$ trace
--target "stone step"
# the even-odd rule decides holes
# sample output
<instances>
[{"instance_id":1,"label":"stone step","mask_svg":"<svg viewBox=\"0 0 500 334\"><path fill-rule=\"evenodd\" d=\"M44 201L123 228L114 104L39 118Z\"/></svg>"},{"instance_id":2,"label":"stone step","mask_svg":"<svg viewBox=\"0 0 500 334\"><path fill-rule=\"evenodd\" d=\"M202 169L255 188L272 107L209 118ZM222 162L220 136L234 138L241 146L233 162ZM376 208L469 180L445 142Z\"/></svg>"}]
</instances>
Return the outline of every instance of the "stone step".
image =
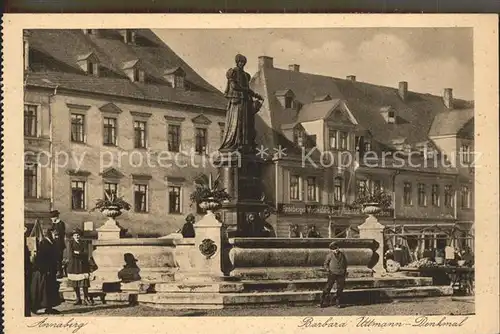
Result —
<instances>
[{"instance_id":1,"label":"stone step","mask_svg":"<svg viewBox=\"0 0 500 334\"><path fill-rule=\"evenodd\" d=\"M189 309L193 307L197 309L208 308L217 308L223 306L237 305L258 304L309 303L318 302L322 291L280 291L278 292L231 293L226 293L222 294L216 293L159 293L138 295L138 302L155 307L159 307L168 308L172 307ZM372 304L397 299L448 296L452 295L453 291L450 286L417 286L419 287L395 288L382 288L345 290L345 299L354 304L367 303Z\"/></svg>"},{"instance_id":2,"label":"stone step","mask_svg":"<svg viewBox=\"0 0 500 334\"><path fill-rule=\"evenodd\" d=\"M285 291L308 291L321 290L326 283L326 279L306 279L302 280L258 280L248 280L232 283L226 282L201 284L187 283L178 284L168 283L158 283L151 289L156 292L167 292L171 293L178 292L190 293L197 292L217 292L222 293L245 292L262 292ZM424 277L413 278L403 277L382 277L380 278L348 278L346 281L346 289L389 288L399 288L415 286L427 286L432 285L432 279Z\"/></svg>"},{"instance_id":3,"label":"stone step","mask_svg":"<svg viewBox=\"0 0 500 334\"><path fill-rule=\"evenodd\" d=\"M245 268L241 267L235 269L231 272L231 276L239 278L241 280L295 280L306 279L327 278L327 272L321 267L255 267ZM365 266L350 266L348 269L349 277L353 278L364 277L373 277L373 271Z\"/></svg>"}]
</instances>

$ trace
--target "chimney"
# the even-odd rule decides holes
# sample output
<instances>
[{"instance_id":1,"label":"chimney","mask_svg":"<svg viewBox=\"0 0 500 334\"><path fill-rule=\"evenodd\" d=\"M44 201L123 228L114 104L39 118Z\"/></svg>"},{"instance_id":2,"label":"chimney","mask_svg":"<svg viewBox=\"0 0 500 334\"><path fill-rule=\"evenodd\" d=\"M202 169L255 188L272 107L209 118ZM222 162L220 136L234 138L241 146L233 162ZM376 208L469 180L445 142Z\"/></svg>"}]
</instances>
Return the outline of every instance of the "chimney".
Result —
<instances>
[{"instance_id":1,"label":"chimney","mask_svg":"<svg viewBox=\"0 0 500 334\"><path fill-rule=\"evenodd\" d=\"M296 64L290 64L289 66L289 70L292 71L296 72L300 72L300 65Z\"/></svg>"},{"instance_id":2,"label":"chimney","mask_svg":"<svg viewBox=\"0 0 500 334\"><path fill-rule=\"evenodd\" d=\"M444 90L443 99L445 106L449 109L453 109L453 95L452 88L445 88Z\"/></svg>"},{"instance_id":3,"label":"chimney","mask_svg":"<svg viewBox=\"0 0 500 334\"><path fill-rule=\"evenodd\" d=\"M349 75L345 78L348 80L354 82L356 81L356 76L354 75Z\"/></svg>"},{"instance_id":4,"label":"chimney","mask_svg":"<svg viewBox=\"0 0 500 334\"><path fill-rule=\"evenodd\" d=\"M400 81L399 84L399 88L398 92L401 99L404 101L406 100L408 91L408 82L404 81Z\"/></svg>"},{"instance_id":5,"label":"chimney","mask_svg":"<svg viewBox=\"0 0 500 334\"><path fill-rule=\"evenodd\" d=\"M29 57L29 52L30 48L29 43L30 32L27 30L23 30L23 54L24 70L28 71L30 66Z\"/></svg>"},{"instance_id":6,"label":"chimney","mask_svg":"<svg viewBox=\"0 0 500 334\"><path fill-rule=\"evenodd\" d=\"M273 59L272 57L264 56L260 56L258 59L258 66L259 70L263 69L264 68L273 68Z\"/></svg>"}]
</instances>

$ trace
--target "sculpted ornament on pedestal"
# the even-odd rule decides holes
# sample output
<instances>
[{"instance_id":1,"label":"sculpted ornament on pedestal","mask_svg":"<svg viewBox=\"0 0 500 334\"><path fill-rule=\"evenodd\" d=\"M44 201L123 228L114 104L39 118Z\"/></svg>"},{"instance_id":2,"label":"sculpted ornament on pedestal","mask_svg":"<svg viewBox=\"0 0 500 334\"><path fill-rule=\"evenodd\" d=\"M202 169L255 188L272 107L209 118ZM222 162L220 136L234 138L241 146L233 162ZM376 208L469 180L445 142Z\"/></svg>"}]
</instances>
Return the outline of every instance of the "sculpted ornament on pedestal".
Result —
<instances>
[{"instance_id":1,"label":"sculpted ornament on pedestal","mask_svg":"<svg viewBox=\"0 0 500 334\"><path fill-rule=\"evenodd\" d=\"M227 82L226 88L224 94L229 101L226 116L226 120L223 141L219 151L253 151L255 148L255 115L260 109L263 99L260 95L252 91L249 87L251 76L243 70L247 60L245 56L239 54L235 56L236 67L229 69L226 74Z\"/></svg>"}]
</instances>

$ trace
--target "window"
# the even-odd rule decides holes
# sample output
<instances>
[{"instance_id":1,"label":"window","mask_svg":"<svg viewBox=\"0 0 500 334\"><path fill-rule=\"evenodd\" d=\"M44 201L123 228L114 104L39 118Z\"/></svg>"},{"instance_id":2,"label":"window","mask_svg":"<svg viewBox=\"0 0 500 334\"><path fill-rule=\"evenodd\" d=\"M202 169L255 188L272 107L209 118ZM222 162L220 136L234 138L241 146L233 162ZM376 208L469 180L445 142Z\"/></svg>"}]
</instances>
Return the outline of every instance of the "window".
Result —
<instances>
[{"instance_id":1,"label":"window","mask_svg":"<svg viewBox=\"0 0 500 334\"><path fill-rule=\"evenodd\" d=\"M180 76L181 75L176 75L174 78L174 88L183 88L184 86L184 77Z\"/></svg>"},{"instance_id":2,"label":"window","mask_svg":"<svg viewBox=\"0 0 500 334\"><path fill-rule=\"evenodd\" d=\"M201 154L205 154L207 151L207 130L204 128L196 128L195 133L195 149L196 153Z\"/></svg>"},{"instance_id":3,"label":"window","mask_svg":"<svg viewBox=\"0 0 500 334\"><path fill-rule=\"evenodd\" d=\"M334 189L333 193L334 197L334 202L341 202L343 201L342 182L343 181L342 178L338 177L337 176L334 180Z\"/></svg>"},{"instance_id":4,"label":"window","mask_svg":"<svg viewBox=\"0 0 500 334\"><path fill-rule=\"evenodd\" d=\"M395 122L395 113L392 109L392 111L388 111L388 118L387 122L391 124L394 124Z\"/></svg>"},{"instance_id":5,"label":"window","mask_svg":"<svg viewBox=\"0 0 500 334\"><path fill-rule=\"evenodd\" d=\"M469 145L465 144L462 144L460 148L460 161L465 164L469 164L471 161L471 150Z\"/></svg>"},{"instance_id":6,"label":"window","mask_svg":"<svg viewBox=\"0 0 500 334\"><path fill-rule=\"evenodd\" d=\"M25 163L24 172L24 197L29 198L36 198L37 196L37 165L35 164L29 163L31 164Z\"/></svg>"},{"instance_id":7,"label":"window","mask_svg":"<svg viewBox=\"0 0 500 334\"><path fill-rule=\"evenodd\" d=\"M346 132L339 132L339 149L343 150L347 149L347 140L348 136Z\"/></svg>"},{"instance_id":8,"label":"window","mask_svg":"<svg viewBox=\"0 0 500 334\"><path fill-rule=\"evenodd\" d=\"M105 117L104 119L103 140L103 144L106 145L116 145L116 134L117 122L116 118L111 118Z\"/></svg>"},{"instance_id":9,"label":"window","mask_svg":"<svg viewBox=\"0 0 500 334\"><path fill-rule=\"evenodd\" d=\"M24 107L24 135L27 136L33 137L37 136L37 106L33 105L29 105L25 104Z\"/></svg>"},{"instance_id":10,"label":"window","mask_svg":"<svg viewBox=\"0 0 500 334\"><path fill-rule=\"evenodd\" d=\"M147 212L148 208L148 202L147 204L148 196L147 197L148 190L148 186L143 184L137 184L135 185L134 186L134 208L135 212Z\"/></svg>"},{"instance_id":11,"label":"window","mask_svg":"<svg viewBox=\"0 0 500 334\"><path fill-rule=\"evenodd\" d=\"M470 191L468 187L466 186L462 186L461 193L461 208L465 209L470 208Z\"/></svg>"},{"instance_id":12,"label":"window","mask_svg":"<svg viewBox=\"0 0 500 334\"><path fill-rule=\"evenodd\" d=\"M137 148L146 148L146 122L144 121L135 121L134 124L134 147Z\"/></svg>"},{"instance_id":13,"label":"window","mask_svg":"<svg viewBox=\"0 0 500 334\"><path fill-rule=\"evenodd\" d=\"M72 204L72 210L85 210L85 182L83 181L73 181L71 182Z\"/></svg>"},{"instance_id":14,"label":"window","mask_svg":"<svg viewBox=\"0 0 500 334\"><path fill-rule=\"evenodd\" d=\"M376 194L381 192L382 189L381 182L380 180L376 180L372 181L372 194Z\"/></svg>"},{"instance_id":15,"label":"window","mask_svg":"<svg viewBox=\"0 0 500 334\"><path fill-rule=\"evenodd\" d=\"M453 205L452 200L453 202L453 195L452 186L450 185L446 185L444 189L444 203L445 207L452 207Z\"/></svg>"},{"instance_id":16,"label":"window","mask_svg":"<svg viewBox=\"0 0 500 334\"><path fill-rule=\"evenodd\" d=\"M141 78L140 71L138 68L134 68L133 71L133 81L135 82L139 82Z\"/></svg>"},{"instance_id":17,"label":"window","mask_svg":"<svg viewBox=\"0 0 500 334\"><path fill-rule=\"evenodd\" d=\"M403 194L403 201L405 205L411 205L412 203L412 187L411 183L407 182L404 183Z\"/></svg>"},{"instance_id":18,"label":"window","mask_svg":"<svg viewBox=\"0 0 500 334\"><path fill-rule=\"evenodd\" d=\"M118 195L118 184L116 183L110 183L106 182L104 185L104 198L108 200L110 200Z\"/></svg>"},{"instance_id":19,"label":"window","mask_svg":"<svg viewBox=\"0 0 500 334\"><path fill-rule=\"evenodd\" d=\"M76 142L83 143L85 140L85 131L84 127L85 123L85 119L84 115L78 114L71 114L71 140L72 142Z\"/></svg>"},{"instance_id":20,"label":"window","mask_svg":"<svg viewBox=\"0 0 500 334\"><path fill-rule=\"evenodd\" d=\"M432 196L431 194L432 200L432 205L435 206L439 206L439 186L440 185L434 184L432 186Z\"/></svg>"},{"instance_id":21,"label":"window","mask_svg":"<svg viewBox=\"0 0 500 334\"><path fill-rule=\"evenodd\" d=\"M179 152L180 150L180 129L181 129L180 125L176 125L170 124L168 126L168 150L172 152Z\"/></svg>"},{"instance_id":22,"label":"window","mask_svg":"<svg viewBox=\"0 0 500 334\"><path fill-rule=\"evenodd\" d=\"M94 63L90 61L88 61L87 64L87 73L91 75L95 74L94 73Z\"/></svg>"},{"instance_id":23,"label":"window","mask_svg":"<svg viewBox=\"0 0 500 334\"><path fill-rule=\"evenodd\" d=\"M363 147L363 151L366 152L370 152L371 150L371 142L369 141L365 141Z\"/></svg>"},{"instance_id":24,"label":"window","mask_svg":"<svg viewBox=\"0 0 500 334\"><path fill-rule=\"evenodd\" d=\"M304 140L305 134L303 130L301 129L294 129L293 136L294 143L299 146L303 147L304 145Z\"/></svg>"},{"instance_id":25,"label":"window","mask_svg":"<svg viewBox=\"0 0 500 334\"><path fill-rule=\"evenodd\" d=\"M330 149L336 149L337 147L337 131L332 129L329 129L329 143Z\"/></svg>"},{"instance_id":26,"label":"window","mask_svg":"<svg viewBox=\"0 0 500 334\"><path fill-rule=\"evenodd\" d=\"M299 176L292 175L290 178L290 199L293 200L300 200L300 188L299 184L300 180Z\"/></svg>"},{"instance_id":27,"label":"window","mask_svg":"<svg viewBox=\"0 0 500 334\"><path fill-rule=\"evenodd\" d=\"M179 186L169 186L169 213L177 213L177 214L181 213L181 187Z\"/></svg>"},{"instance_id":28,"label":"window","mask_svg":"<svg viewBox=\"0 0 500 334\"><path fill-rule=\"evenodd\" d=\"M291 97L285 97L285 108L293 108L293 98Z\"/></svg>"},{"instance_id":29,"label":"window","mask_svg":"<svg viewBox=\"0 0 500 334\"><path fill-rule=\"evenodd\" d=\"M317 201L317 189L316 178L314 177L308 177L307 180L307 200L310 201Z\"/></svg>"},{"instance_id":30,"label":"window","mask_svg":"<svg viewBox=\"0 0 500 334\"><path fill-rule=\"evenodd\" d=\"M417 187L418 187L418 205L421 206L426 206L426 193L425 184L421 183L419 183Z\"/></svg>"},{"instance_id":31,"label":"window","mask_svg":"<svg viewBox=\"0 0 500 334\"><path fill-rule=\"evenodd\" d=\"M317 143L317 136L315 135L308 135L307 138L307 146L308 148L312 148L316 147Z\"/></svg>"},{"instance_id":32,"label":"window","mask_svg":"<svg viewBox=\"0 0 500 334\"><path fill-rule=\"evenodd\" d=\"M367 194L367 181L365 180L358 180L357 183L357 194L358 198L363 197L365 197Z\"/></svg>"}]
</instances>

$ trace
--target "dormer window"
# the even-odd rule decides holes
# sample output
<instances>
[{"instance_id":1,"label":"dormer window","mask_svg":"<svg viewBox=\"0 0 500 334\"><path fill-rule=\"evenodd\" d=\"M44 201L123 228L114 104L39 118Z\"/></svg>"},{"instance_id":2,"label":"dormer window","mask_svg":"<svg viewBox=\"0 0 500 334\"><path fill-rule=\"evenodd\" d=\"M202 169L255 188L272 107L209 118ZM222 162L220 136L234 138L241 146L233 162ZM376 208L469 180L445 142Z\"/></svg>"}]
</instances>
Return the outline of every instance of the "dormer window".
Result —
<instances>
[{"instance_id":1,"label":"dormer window","mask_svg":"<svg viewBox=\"0 0 500 334\"><path fill-rule=\"evenodd\" d=\"M387 124L396 124L396 113L393 107L391 106L385 106L380 109L380 110L381 115L383 116Z\"/></svg>"},{"instance_id":2,"label":"dormer window","mask_svg":"<svg viewBox=\"0 0 500 334\"><path fill-rule=\"evenodd\" d=\"M99 62L97 58L94 53L91 52L91 53L78 57L78 63L82 70L86 72L88 75L99 76Z\"/></svg>"},{"instance_id":3,"label":"dormer window","mask_svg":"<svg viewBox=\"0 0 500 334\"><path fill-rule=\"evenodd\" d=\"M177 88L184 89L185 87L185 78L186 74L184 70L180 67L173 67L175 68L167 69L164 73L164 77L166 81L168 81L173 88Z\"/></svg>"},{"instance_id":4,"label":"dormer window","mask_svg":"<svg viewBox=\"0 0 500 334\"><path fill-rule=\"evenodd\" d=\"M290 89L286 89L286 90L277 91L275 94L278 99L282 105L284 109L293 109L297 110L300 106L300 104L295 98L295 94Z\"/></svg>"},{"instance_id":5,"label":"dormer window","mask_svg":"<svg viewBox=\"0 0 500 334\"><path fill-rule=\"evenodd\" d=\"M139 60L133 60L124 63L122 68L132 82L145 82L145 73Z\"/></svg>"},{"instance_id":6,"label":"dormer window","mask_svg":"<svg viewBox=\"0 0 500 334\"><path fill-rule=\"evenodd\" d=\"M388 112L388 117L387 122L391 124L394 124L395 122L395 112L392 110Z\"/></svg>"}]
</instances>

